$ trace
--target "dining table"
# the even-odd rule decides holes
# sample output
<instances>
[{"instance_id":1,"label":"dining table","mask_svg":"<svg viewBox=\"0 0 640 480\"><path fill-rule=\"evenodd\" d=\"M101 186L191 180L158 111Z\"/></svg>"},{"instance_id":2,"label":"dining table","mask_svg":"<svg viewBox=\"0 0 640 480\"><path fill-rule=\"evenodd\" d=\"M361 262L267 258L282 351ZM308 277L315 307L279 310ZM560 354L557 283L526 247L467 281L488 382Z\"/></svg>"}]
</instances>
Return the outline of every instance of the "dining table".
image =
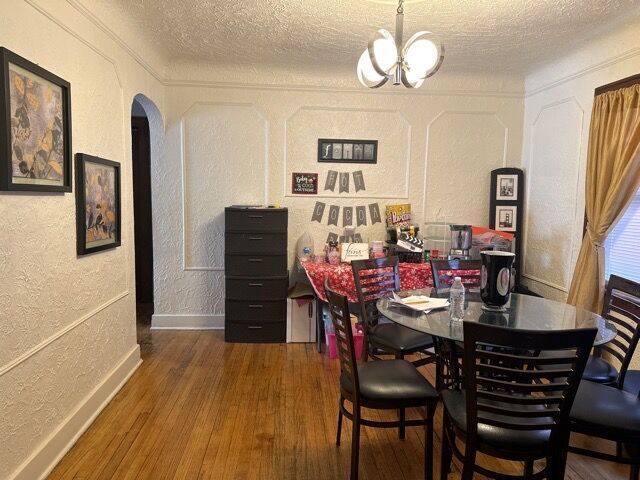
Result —
<instances>
[{"instance_id":1,"label":"dining table","mask_svg":"<svg viewBox=\"0 0 640 480\"><path fill-rule=\"evenodd\" d=\"M418 311L397 302L390 296L385 296L377 300L377 308L382 316L391 321L420 332L432 335L436 345L444 359L447 368L457 368L457 362L453 361L454 352L460 352L460 345L464 343L463 322L476 322L518 330L559 331L586 328L597 328L594 346L604 345L615 338L617 331L614 323L590 311L564 303L544 298L527 295L512 293L508 302L502 311L487 310L477 291L467 291L465 301L464 321L451 320L448 309L443 308L426 311ZM432 288L398 292L398 296L421 295L437 298L447 298L449 294L448 290L437 290Z\"/></svg>"}]
</instances>

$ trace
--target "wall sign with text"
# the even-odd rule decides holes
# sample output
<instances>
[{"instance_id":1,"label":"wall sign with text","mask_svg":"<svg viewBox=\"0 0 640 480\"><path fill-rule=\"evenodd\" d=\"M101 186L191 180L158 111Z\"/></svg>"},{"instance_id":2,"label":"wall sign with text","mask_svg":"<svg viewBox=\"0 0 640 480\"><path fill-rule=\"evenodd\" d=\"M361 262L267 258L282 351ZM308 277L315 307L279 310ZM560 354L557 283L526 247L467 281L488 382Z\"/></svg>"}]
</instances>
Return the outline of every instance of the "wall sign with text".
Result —
<instances>
[{"instance_id":1,"label":"wall sign with text","mask_svg":"<svg viewBox=\"0 0 640 480\"><path fill-rule=\"evenodd\" d=\"M318 162L327 163L345 163L368 164L376 164L377 160L378 140L357 140L335 139L318 139Z\"/></svg>"},{"instance_id":2,"label":"wall sign with text","mask_svg":"<svg viewBox=\"0 0 640 480\"><path fill-rule=\"evenodd\" d=\"M292 194L303 194L314 195L318 193L318 173L292 173Z\"/></svg>"}]
</instances>

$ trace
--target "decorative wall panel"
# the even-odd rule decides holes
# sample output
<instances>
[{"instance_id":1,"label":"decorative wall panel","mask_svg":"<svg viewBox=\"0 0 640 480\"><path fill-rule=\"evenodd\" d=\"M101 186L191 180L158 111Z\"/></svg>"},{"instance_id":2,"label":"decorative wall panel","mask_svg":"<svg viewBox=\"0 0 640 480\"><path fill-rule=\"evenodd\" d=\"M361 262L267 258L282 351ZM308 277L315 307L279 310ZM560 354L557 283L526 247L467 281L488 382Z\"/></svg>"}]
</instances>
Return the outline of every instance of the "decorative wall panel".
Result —
<instances>
[{"instance_id":1,"label":"decorative wall panel","mask_svg":"<svg viewBox=\"0 0 640 480\"><path fill-rule=\"evenodd\" d=\"M578 188L577 188L584 113L574 97L554 102L541 108L531 127L530 164L528 172L528 204L525 239L525 259L524 274L547 285L566 292L569 286L573 269L572 258L574 244L572 230L576 215Z\"/></svg>"},{"instance_id":2,"label":"decorative wall panel","mask_svg":"<svg viewBox=\"0 0 640 480\"><path fill-rule=\"evenodd\" d=\"M286 121L286 145L284 177L284 185L286 196L291 196L291 173L296 172L318 172L320 177L318 197L344 197L336 187L334 191L324 189L326 177L329 170L335 170L341 173L362 170L367 189L356 192L352 184L348 197L377 198L407 198L410 154L411 127L403 115L396 111L386 110L335 108L303 107ZM317 143L319 138L378 140L378 164L317 163Z\"/></svg>"},{"instance_id":3,"label":"decorative wall panel","mask_svg":"<svg viewBox=\"0 0 640 480\"><path fill-rule=\"evenodd\" d=\"M201 103L193 106L183 115L182 126L183 130L184 222L184 259L185 269L204 270L221 270L224 266L224 218L219 206L235 204L263 204L265 200L265 179L267 168L267 123L255 107L248 104L213 104Z\"/></svg>"},{"instance_id":4,"label":"decorative wall panel","mask_svg":"<svg viewBox=\"0 0 640 480\"><path fill-rule=\"evenodd\" d=\"M443 111L429 125L427 131L426 164L424 190L424 202L425 220L430 221L444 221L450 223L465 223L482 226L489 224L489 203L490 171L507 165L506 155L507 151L508 129L495 113L467 111Z\"/></svg>"}]
</instances>

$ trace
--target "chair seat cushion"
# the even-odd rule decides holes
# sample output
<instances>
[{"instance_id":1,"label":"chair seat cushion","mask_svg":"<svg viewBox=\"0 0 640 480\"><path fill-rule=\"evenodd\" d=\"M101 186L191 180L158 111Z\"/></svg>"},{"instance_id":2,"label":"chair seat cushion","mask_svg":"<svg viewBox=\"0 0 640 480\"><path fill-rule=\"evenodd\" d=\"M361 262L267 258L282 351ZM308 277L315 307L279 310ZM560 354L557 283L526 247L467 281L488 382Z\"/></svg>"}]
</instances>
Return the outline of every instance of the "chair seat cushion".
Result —
<instances>
[{"instance_id":1,"label":"chair seat cushion","mask_svg":"<svg viewBox=\"0 0 640 480\"><path fill-rule=\"evenodd\" d=\"M581 381L571 412L571 420L576 426L576 431L587 431L604 438L640 438L640 402L637 395L609 386L587 381Z\"/></svg>"},{"instance_id":2,"label":"chair seat cushion","mask_svg":"<svg viewBox=\"0 0 640 480\"><path fill-rule=\"evenodd\" d=\"M586 365L582 379L600 383L612 383L616 381L618 376L618 370L606 361L599 357L590 356Z\"/></svg>"},{"instance_id":3,"label":"chair seat cushion","mask_svg":"<svg viewBox=\"0 0 640 480\"><path fill-rule=\"evenodd\" d=\"M411 401L428 400L438 399L438 394L434 387L423 377L413 365L404 360L383 360L367 362L358 365L358 370L361 399L377 402L400 401L404 400ZM341 388L349 393L353 392L351 380L347 374L343 373L340 380Z\"/></svg>"},{"instance_id":4,"label":"chair seat cushion","mask_svg":"<svg viewBox=\"0 0 640 480\"><path fill-rule=\"evenodd\" d=\"M583 379L598 383L612 383L616 381L618 376L618 371L611 364L599 357L593 356L589 356L583 375ZM569 365L560 366L556 365L546 366L542 365L537 368L546 369L570 368ZM551 356L554 352L543 352L541 356Z\"/></svg>"},{"instance_id":5,"label":"chair seat cushion","mask_svg":"<svg viewBox=\"0 0 640 480\"><path fill-rule=\"evenodd\" d=\"M479 423L478 430L479 450L483 451L483 445L493 450L504 451L513 454L530 454L544 456L550 439L550 430L543 430L533 431L510 429ZM464 392L456 390L444 390L442 394L442 400L445 408L455 427L463 432L467 432L466 400ZM523 423L548 422L549 418L545 417L538 418L518 418L517 423ZM481 412L481 415L488 418L506 419L498 415ZM483 403L501 405L501 403L482 400ZM520 406L524 409L541 408L534 406ZM507 408L512 409L519 407L509 404Z\"/></svg>"},{"instance_id":6,"label":"chair seat cushion","mask_svg":"<svg viewBox=\"0 0 640 480\"><path fill-rule=\"evenodd\" d=\"M422 333L395 323L381 323L371 328L368 333L369 342L378 347L395 352L406 354L429 348L433 346L433 339L430 335Z\"/></svg>"}]
</instances>

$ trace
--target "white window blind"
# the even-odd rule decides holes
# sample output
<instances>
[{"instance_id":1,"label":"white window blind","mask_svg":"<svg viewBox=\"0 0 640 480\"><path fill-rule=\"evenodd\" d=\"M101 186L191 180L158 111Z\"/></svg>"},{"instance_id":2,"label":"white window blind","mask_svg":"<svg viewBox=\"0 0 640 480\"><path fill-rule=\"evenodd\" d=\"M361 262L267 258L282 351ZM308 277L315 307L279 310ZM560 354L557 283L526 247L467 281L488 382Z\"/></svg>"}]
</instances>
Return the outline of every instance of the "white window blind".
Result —
<instances>
[{"instance_id":1,"label":"white window blind","mask_svg":"<svg viewBox=\"0 0 640 480\"><path fill-rule=\"evenodd\" d=\"M606 278L613 274L632 280L636 282L640 282L640 191L638 191L631 204L609 235L605 243L606 267Z\"/></svg>"}]
</instances>

